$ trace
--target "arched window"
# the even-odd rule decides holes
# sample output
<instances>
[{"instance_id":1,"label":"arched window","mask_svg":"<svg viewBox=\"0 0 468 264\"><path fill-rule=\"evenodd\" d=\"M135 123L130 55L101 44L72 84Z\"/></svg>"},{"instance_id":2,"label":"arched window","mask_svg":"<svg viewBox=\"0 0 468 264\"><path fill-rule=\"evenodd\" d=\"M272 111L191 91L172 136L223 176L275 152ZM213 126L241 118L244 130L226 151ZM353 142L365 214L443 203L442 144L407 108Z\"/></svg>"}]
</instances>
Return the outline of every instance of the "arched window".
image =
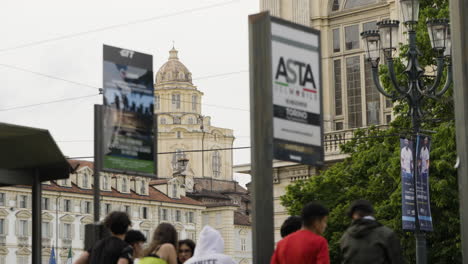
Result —
<instances>
[{"instance_id":1,"label":"arched window","mask_svg":"<svg viewBox=\"0 0 468 264\"><path fill-rule=\"evenodd\" d=\"M166 124L166 118L162 117L160 119L160 123L162 124Z\"/></svg>"},{"instance_id":2,"label":"arched window","mask_svg":"<svg viewBox=\"0 0 468 264\"><path fill-rule=\"evenodd\" d=\"M155 109L158 110L160 109L160 95L155 95Z\"/></svg>"},{"instance_id":3,"label":"arched window","mask_svg":"<svg viewBox=\"0 0 468 264\"><path fill-rule=\"evenodd\" d=\"M219 151L214 151L213 153L212 160L212 164L213 176L215 177L219 177L221 173L221 157Z\"/></svg>"},{"instance_id":4,"label":"arched window","mask_svg":"<svg viewBox=\"0 0 468 264\"><path fill-rule=\"evenodd\" d=\"M188 120L188 124L192 125L194 122L193 118L191 117L189 117Z\"/></svg>"},{"instance_id":5,"label":"arched window","mask_svg":"<svg viewBox=\"0 0 468 264\"><path fill-rule=\"evenodd\" d=\"M122 183L122 192L128 192L128 180L125 178L123 178Z\"/></svg>"}]
</instances>

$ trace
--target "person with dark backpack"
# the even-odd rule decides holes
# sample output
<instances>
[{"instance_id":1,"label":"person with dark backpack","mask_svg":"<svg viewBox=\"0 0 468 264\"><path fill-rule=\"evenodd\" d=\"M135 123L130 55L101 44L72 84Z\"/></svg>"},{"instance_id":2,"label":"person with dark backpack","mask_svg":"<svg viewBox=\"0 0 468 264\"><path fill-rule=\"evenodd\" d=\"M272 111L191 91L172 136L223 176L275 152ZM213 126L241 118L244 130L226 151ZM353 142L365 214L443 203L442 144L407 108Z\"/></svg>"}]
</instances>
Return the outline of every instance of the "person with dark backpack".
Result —
<instances>
[{"instance_id":1,"label":"person with dark backpack","mask_svg":"<svg viewBox=\"0 0 468 264\"><path fill-rule=\"evenodd\" d=\"M342 264L400 264L404 263L400 246L400 242L398 236L389 228L384 226L374 218L374 210L370 202L366 200L357 200L352 203L349 210L348 215L353 221L350 227L344 233L340 241L340 245L342 256Z\"/></svg>"},{"instance_id":2,"label":"person with dark backpack","mask_svg":"<svg viewBox=\"0 0 468 264\"><path fill-rule=\"evenodd\" d=\"M123 250L130 245L124 241L125 235L131 223L129 216L124 212L112 212L105 218L104 223L105 227L109 229L112 235L99 241L94 246L83 253L82 254L73 264L129 264L131 260Z\"/></svg>"}]
</instances>

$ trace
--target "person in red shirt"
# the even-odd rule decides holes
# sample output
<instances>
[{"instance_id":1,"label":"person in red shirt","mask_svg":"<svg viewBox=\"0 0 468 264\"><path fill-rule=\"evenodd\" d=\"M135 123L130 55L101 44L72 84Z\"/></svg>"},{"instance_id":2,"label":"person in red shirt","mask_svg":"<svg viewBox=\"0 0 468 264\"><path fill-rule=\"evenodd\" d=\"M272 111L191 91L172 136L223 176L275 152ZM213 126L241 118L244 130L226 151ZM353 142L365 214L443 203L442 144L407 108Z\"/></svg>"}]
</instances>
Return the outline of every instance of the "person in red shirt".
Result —
<instances>
[{"instance_id":1,"label":"person in red shirt","mask_svg":"<svg viewBox=\"0 0 468 264\"><path fill-rule=\"evenodd\" d=\"M329 256L328 243L326 239L321 236L324 232L327 226L328 209L319 203L311 202L304 206L302 213L302 229L287 236L278 243L275 251L271 259L270 264L330 264Z\"/></svg>"}]
</instances>

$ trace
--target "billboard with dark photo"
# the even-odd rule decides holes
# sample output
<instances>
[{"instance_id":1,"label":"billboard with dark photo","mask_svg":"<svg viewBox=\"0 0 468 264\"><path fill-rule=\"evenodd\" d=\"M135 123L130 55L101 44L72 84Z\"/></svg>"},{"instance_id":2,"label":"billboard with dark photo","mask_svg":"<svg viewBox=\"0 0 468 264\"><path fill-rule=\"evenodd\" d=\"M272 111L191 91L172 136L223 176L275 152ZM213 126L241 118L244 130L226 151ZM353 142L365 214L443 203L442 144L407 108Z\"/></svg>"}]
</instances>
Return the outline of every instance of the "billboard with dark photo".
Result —
<instances>
[{"instance_id":1,"label":"billboard with dark photo","mask_svg":"<svg viewBox=\"0 0 468 264\"><path fill-rule=\"evenodd\" d=\"M420 225L420 229L424 231L433 231L431 212L430 206L429 183L430 152L430 146L431 142L429 137L418 135L417 140L416 149L418 150L417 155L418 160L417 167L417 176L416 180L417 192L417 200L418 220Z\"/></svg>"},{"instance_id":2,"label":"billboard with dark photo","mask_svg":"<svg viewBox=\"0 0 468 264\"><path fill-rule=\"evenodd\" d=\"M103 80L105 113L104 118L104 131L103 135L104 147L103 170L116 172L137 174L151 176L155 176L153 112L154 108L152 57L153 56L129 50L104 45Z\"/></svg>"},{"instance_id":3,"label":"billboard with dark photo","mask_svg":"<svg viewBox=\"0 0 468 264\"><path fill-rule=\"evenodd\" d=\"M401 165L402 199L402 226L404 230L415 230L415 213L416 208L415 201L414 192L413 173L414 169L413 152L414 150L413 145L413 141L409 140L405 138L400 138L400 159Z\"/></svg>"}]
</instances>

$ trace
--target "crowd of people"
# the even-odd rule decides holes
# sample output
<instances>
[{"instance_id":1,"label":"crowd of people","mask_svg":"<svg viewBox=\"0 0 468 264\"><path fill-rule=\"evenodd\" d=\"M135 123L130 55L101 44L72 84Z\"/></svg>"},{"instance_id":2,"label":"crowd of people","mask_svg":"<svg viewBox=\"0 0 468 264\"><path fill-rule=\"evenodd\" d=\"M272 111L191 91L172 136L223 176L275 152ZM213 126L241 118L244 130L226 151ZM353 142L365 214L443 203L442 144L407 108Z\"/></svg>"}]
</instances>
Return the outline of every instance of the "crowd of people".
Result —
<instances>
[{"instance_id":1,"label":"crowd of people","mask_svg":"<svg viewBox=\"0 0 468 264\"><path fill-rule=\"evenodd\" d=\"M340 240L341 258L343 264L399 264L404 263L401 250L399 238L390 228L384 226L375 219L373 206L368 200L357 200L351 204L348 212L348 216L352 221L350 226L345 232ZM328 244L327 240L322 236L327 226L328 215L329 213L328 209L319 203L312 202L304 206L301 217L297 216L291 216L282 224L280 232L283 239L278 242L276 249L271 259L271 264L330 264Z\"/></svg>"},{"instance_id":2,"label":"crowd of people","mask_svg":"<svg viewBox=\"0 0 468 264\"><path fill-rule=\"evenodd\" d=\"M157 226L150 240L145 247L147 239L139 230L129 230L131 223L129 216L124 212L112 212L104 220L105 227L110 231L111 235L97 242L90 248L83 252L74 264L231 264L235 263L231 257L223 254L224 248L224 242L219 232L207 225L201 231L197 245L189 239L179 241L176 229L170 223L162 223ZM384 226L375 219L374 210L370 202L365 200L357 200L350 205L348 215L352 222L341 238L340 243L341 255L343 264L399 264L404 263L398 236L389 228ZM281 228L281 235L283 239L278 243L270 264L330 264L328 241L323 237L327 224L329 209L318 203L312 202L304 206L301 216L291 216L283 224Z\"/></svg>"},{"instance_id":3,"label":"crowd of people","mask_svg":"<svg viewBox=\"0 0 468 264\"><path fill-rule=\"evenodd\" d=\"M176 229L170 223L162 223L157 226L147 246L145 246L147 239L139 230L129 230L131 223L130 217L124 212L112 212L105 218L104 223L105 227L110 231L111 235L103 239L96 242L93 246L82 253L73 264L215 264L232 264L236 263L230 257L223 254L224 248L224 242L219 232L209 226L205 226L201 231L197 246L194 241L187 239L178 241L178 237Z\"/></svg>"}]
</instances>

